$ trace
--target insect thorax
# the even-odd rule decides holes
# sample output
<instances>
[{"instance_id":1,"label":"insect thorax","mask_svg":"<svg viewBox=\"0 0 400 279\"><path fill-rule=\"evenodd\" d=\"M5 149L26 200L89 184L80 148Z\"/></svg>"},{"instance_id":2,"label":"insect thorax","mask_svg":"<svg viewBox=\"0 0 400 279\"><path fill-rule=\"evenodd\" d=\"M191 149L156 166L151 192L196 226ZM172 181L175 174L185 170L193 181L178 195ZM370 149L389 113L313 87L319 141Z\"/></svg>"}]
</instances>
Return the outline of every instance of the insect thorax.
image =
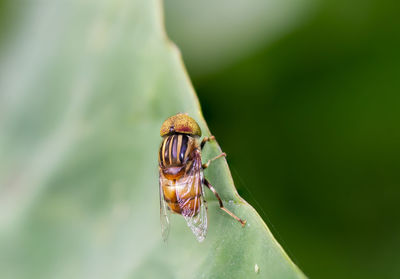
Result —
<instances>
[{"instance_id":1,"label":"insect thorax","mask_svg":"<svg viewBox=\"0 0 400 279\"><path fill-rule=\"evenodd\" d=\"M172 134L164 137L159 150L159 164L161 168L180 167L184 165L193 158L192 152L198 147L198 138L185 134Z\"/></svg>"}]
</instances>

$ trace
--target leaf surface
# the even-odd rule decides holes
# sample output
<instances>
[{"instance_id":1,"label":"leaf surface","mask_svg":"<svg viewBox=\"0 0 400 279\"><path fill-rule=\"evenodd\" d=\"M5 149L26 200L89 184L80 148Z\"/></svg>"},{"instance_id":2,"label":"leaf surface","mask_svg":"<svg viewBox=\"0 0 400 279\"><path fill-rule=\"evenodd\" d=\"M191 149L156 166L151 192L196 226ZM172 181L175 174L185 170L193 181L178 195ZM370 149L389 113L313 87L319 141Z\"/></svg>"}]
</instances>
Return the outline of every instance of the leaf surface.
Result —
<instances>
[{"instance_id":1,"label":"leaf surface","mask_svg":"<svg viewBox=\"0 0 400 279\"><path fill-rule=\"evenodd\" d=\"M24 17L13 40L1 54L2 59L0 85L0 278L258 278L304 278L300 270L291 262L254 209L237 195L225 158L215 162L204 173L221 195L227 207L239 216L248 220L245 229L220 209L213 195L207 191L209 232L204 243L198 243L181 216L173 215L169 241L164 243L160 235L157 156L160 142L159 129L165 118L178 112L187 112L199 122L204 135L210 134L200 110L199 104L176 48L165 36L160 1L151 0L110 1L89 0L85 1L39 1L24 8ZM222 152L215 141L205 147L204 161Z\"/></svg>"}]
</instances>

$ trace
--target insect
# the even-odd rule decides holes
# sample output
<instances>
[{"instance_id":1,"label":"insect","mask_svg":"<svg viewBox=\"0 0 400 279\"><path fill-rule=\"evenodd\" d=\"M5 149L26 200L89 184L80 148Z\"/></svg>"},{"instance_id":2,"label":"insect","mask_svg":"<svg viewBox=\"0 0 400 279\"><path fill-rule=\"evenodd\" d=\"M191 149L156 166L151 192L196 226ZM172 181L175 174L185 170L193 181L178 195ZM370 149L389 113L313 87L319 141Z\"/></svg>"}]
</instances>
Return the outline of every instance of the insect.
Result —
<instances>
[{"instance_id":1,"label":"insect","mask_svg":"<svg viewBox=\"0 0 400 279\"><path fill-rule=\"evenodd\" d=\"M204 198L204 185L212 191L218 199L220 208L230 215L244 226L246 221L241 219L225 208L219 195L211 184L203 175L203 170L209 166L211 162L227 154L222 153L202 165L201 152L206 142L216 139L212 136L206 137L200 142L201 130L197 122L186 114L179 113L165 120L160 130L160 134L163 138L159 151L159 180L160 202L160 215L163 240L167 240L169 229L169 213L171 212L182 215L199 242L203 241L207 232L207 209L206 202Z\"/></svg>"}]
</instances>

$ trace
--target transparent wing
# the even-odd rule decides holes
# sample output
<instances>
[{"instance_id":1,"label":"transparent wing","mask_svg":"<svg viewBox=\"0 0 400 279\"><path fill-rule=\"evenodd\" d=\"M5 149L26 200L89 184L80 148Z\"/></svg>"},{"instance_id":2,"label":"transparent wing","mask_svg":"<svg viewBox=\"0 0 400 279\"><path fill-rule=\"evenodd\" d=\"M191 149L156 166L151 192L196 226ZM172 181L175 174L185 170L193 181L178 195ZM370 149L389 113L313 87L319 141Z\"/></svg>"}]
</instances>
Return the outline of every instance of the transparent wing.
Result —
<instances>
[{"instance_id":1,"label":"transparent wing","mask_svg":"<svg viewBox=\"0 0 400 279\"><path fill-rule=\"evenodd\" d=\"M193 164L190 170L186 176L181 182L180 184L183 188L177 190L177 199L182 215L186 219L187 224L194 234L199 242L203 241L207 233L207 208L206 203L204 199L204 191L202 181L203 175L201 167L201 159L199 155L193 160Z\"/></svg>"},{"instance_id":2,"label":"transparent wing","mask_svg":"<svg viewBox=\"0 0 400 279\"><path fill-rule=\"evenodd\" d=\"M162 177L160 173L159 178L159 188L160 208L160 214L161 230L162 236L164 241L166 241L168 237L170 225L169 218L169 210L164 198L164 195L162 189Z\"/></svg>"}]
</instances>

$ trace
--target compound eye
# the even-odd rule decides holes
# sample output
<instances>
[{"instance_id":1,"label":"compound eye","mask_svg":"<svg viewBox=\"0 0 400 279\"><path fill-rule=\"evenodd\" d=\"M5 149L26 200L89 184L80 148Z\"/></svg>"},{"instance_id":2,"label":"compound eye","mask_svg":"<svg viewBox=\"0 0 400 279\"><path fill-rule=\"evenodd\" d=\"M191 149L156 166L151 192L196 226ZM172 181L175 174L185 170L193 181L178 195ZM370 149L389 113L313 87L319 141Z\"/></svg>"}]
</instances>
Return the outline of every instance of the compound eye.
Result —
<instances>
[{"instance_id":1,"label":"compound eye","mask_svg":"<svg viewBox=\"0 0 400 279\"><path fill-rule=\"evenodd\" d=\"M187 115L183 114L178 114L173 116L172 116L165 120L161 127L160 132L160 134L162 137L169 134L178 133L193 135L201 137L201 132L200 128L195 120Z\"/></svg>"}]
</instances>

